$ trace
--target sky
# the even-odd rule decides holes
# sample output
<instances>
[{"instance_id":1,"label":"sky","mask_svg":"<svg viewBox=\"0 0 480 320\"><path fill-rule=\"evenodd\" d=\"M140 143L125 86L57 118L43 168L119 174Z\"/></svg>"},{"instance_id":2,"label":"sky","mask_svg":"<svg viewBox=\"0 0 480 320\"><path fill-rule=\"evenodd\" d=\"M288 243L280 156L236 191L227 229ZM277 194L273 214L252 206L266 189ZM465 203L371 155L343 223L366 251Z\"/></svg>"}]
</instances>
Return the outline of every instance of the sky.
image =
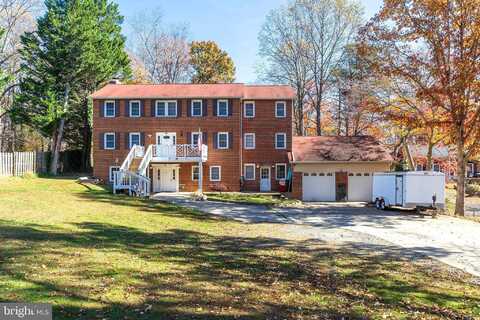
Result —
<instances>
[{"instance_id":1,"label":"sky","mask_svg":"<svg viewBox=\"0 0 480 320\"><path fill-rule=\"evenodd\" d=\"M232 57L236 67L236 82L252 83L256 81L255 65L259 62L258 51L258 42L257 37L266 16L271 10L287 3L287 0L133 0L117 0L121 13L125 16L124 33L128 36L130 29L128 25L129 18L140 12L147 12L153 10L159 10L162 14L165 26L183 24L188 26L191 40L213 40ZM360 0L365 9L365 19L369 18L377 12L381 6L383 0Z\"/></svg>"}]
</instances>

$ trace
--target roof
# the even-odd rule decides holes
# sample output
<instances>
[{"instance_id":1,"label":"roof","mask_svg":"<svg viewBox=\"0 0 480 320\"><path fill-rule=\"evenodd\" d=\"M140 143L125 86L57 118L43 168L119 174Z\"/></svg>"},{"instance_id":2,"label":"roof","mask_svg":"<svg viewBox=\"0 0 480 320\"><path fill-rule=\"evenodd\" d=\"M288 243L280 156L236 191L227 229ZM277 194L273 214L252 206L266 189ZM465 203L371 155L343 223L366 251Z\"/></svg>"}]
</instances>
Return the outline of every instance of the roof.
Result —
<instances>
[{"instance_id":1,"label":"roof","mask_svg":"<svg viewBox=\"0 0 480 320\"><path fill-rule=\"evenodd\" d=\"M292 87L285 85L247 85L240 83L230 83L228 84L108 84L91 95L93 99L105 99L152 98L209 98L213 97L224 98L263 99L293 99L296 93Z\"/></svg>"},{"instance_id":2,"label":"roof","mask_svg":"<svg viewBox=\"0 0 480 320\"><path fill-rule=\"evenodd\" d=\"M293 137L293 154L294 162L365 162L369 161L384 162L389 162L393 161L392 157L385 147L382 146L378 140L370 136L317 136L313 137Z\"/></svg>"}]
</instances>

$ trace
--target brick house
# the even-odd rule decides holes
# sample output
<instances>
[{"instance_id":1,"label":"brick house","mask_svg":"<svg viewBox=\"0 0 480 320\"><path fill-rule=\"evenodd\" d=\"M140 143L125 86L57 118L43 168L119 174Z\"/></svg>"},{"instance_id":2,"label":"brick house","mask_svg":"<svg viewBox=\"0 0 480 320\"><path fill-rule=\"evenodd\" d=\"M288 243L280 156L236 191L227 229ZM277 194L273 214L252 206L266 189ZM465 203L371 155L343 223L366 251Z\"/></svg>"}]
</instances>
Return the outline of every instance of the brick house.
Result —
<instances>
[{"instance_id":1,"label":"brick house","mask_svg":"<svg viewBox=\"0 0 480 320\"><path fill-rule=\"evenodd\" d=\"M201 185L203 191L223 190L228 191L275 191L279 189L279 182L287 178L288 170L288 155L292 147L292 110L294 91L291 87L280 85L249 85L237 84L189 84L135 85L109 84L92 94L93 104L93 159L94 175L114 184L115 189L140 190L144 193L168 191L197 191Z\"/></svg>"}]
</instances>

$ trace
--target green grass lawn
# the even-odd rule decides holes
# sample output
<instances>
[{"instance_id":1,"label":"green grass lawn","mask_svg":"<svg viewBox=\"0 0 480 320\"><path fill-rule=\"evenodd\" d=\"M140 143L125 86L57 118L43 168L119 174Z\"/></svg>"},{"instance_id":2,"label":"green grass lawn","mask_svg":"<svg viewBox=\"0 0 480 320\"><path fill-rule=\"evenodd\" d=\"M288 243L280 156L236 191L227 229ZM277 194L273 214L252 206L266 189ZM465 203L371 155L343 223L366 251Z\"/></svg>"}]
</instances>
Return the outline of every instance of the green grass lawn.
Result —
<instances>
[{"instance_id":1,"label":"green grass lawn","mask_svg":"<svg viewBox=\"0 0 480 320\"><path fill-rule=\"evenodd\" d=\"M281 198L277 196L258 194L254 194L234 192L228 192L216 193L212 192L207 194L208 200L215 201L222 201L226 202L239 203L261 205L274 206L283 205L287 205L294 204L298 202L297 200Z\"/></svg>"},{"instance_id":2,"label":"green grass lawn","mask_svg":"<svg viewBox=\"0 0 480 320\"><path fill-rule=\"evenodd\" d=\"M89 189L76 183L72 178L0 179L0 301L44 302L54 304L54 319L353 319L461 319L480 316L480 287L473 284L471 276L427 259L417 259L413 262L399 258L393 253L399 249L384 245L368 249L351 245L335 246L289 235L284 225L262 224L254 225L222 220L167 204L112 195L102 188L93 186Z\"/></svg>"}]
</instances>

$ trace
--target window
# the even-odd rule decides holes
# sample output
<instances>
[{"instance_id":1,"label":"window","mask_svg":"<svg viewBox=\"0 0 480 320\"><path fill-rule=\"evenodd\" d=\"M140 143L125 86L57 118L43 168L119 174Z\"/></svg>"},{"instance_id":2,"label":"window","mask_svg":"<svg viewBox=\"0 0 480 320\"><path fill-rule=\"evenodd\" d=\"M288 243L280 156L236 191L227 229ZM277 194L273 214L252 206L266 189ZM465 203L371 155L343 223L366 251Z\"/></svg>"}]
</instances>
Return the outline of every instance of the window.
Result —
<instances>
[{"instance_id":1,"label":"window","mask_svg":"<svg viewBox=\"0 0 480 320\"><path fill-rule=\"evenodd\" d=\"M115 101L105 101L104 106L104 116L107 117L115 117L116 114Z\"/></svg>"},{"instance_id":2,"label":"window","mask_svg":"<svg viewBox=\"0 0 480 320\"><path fill-rule=\"evenodd\" d=\"M309 173L303 173L303 176L309 176Z\"/></svg>"},{"instance_id":3,"label":"window","mask_svg":"<svg viewBox=\"0 0 480 320\"><path fill-rule=\"evenodd\" d=\"M218 100L217 103L217 116L227 117L228 115L228 100Z\"/></svg>"},{"instance_id":4,"label":"window","mask_svg":"<svg viewBox=\"0 0 480 320\"><path fill-rule=\"evenodd\" d=\"M317 176L317 173L311 173L311 176Z\"/></svg>"},{"instance_id":5,"label":"window","mask_svg":"<svg viewBox=\"0 0 480 320\"><path fill-rule=\"evenodd\" d=\"M132 117L140 117L141 115L141 106L140 101L130 101L129 104L129 116Z\"/></svg>"},{"instance_id":6,"label":"window","mask_svg":"<svg viewBox=\"0 0 480 320\"><path fill-rule=\"evenodd\" d=\"M244 179L247 180L255 180L255 164L245 164L244 167Z\"/></svg>"},{"instance_id":7,"label":"window","mask_svg":"<svg viewBox=\"0 0 480 320\"><path fill-rule=\"evenodd\" d=\"M255 106L254 102L245 102L244 105L244 117L247 118L251 118L255 117Z\"/></svg>"},{"instance_id":8,"label":"window","mask_svg":"<svg viewBox=\"0 0 480 320\"><path fill-rule=\"evenodd\" d=\"M219 132L217 135L217 143L218 149L228 149L229 147L229 134L226 132Z\"/></svg>"},{"instance_id":9,"label":"window","mask_svg":"<svg viewBox=\"0 0 480 320\"><path fill-rule=\"evenodd\" d=\"M115 149L115 133L105 133L104 136L104 149L111 150Z\"/></svg>"},{"instance_id":10,"label":"window","mask_svg":"<svg viewBox=\"0 0 480 320\"><path fill-rule=\"evenodd\" d=\"M198 145L199 141L199 139L202 133L200 132L192 132L191 135L191 144L194 145Z\"/></svg>"},{"instance_id":11,"label":"window","mask_svg":"<svg viewBox=\"0 0 480 320\"><path fill-rule=\"evenodd\" d=\"M319 173L318 176L325 176L325 173Z\"/></svg>"},{"instance_id":12,"label":"window","mask_svg":"<svg viewBox=\"0 0 480 320\"><path fill-rule=\"evenodd\" d=\"M331 173L327 173L327 176L333 176L333 174Z\"/></svg>"},{"instance_id":13,"label":"window","mask_svg":"<svg viewBox=\"0 0 480 320\"><path fill-rule=\"evenodd\" d=\"M417 164L416 169L416 171L423 171L423 165L421 164Z\"/></svg>"},{"instance_id":14,"label":"window","mask_svg":"<svg viewBox=\"0 0 480 320\"><path fill-rule=\"evenodd\" d=\"M440 172L440 165L438 164L433 164L433 171Z\"/></svg>"},{"instance_id":15,"label":"window","mask_svg":"<svg viewBox=\"0 0 480 320\"><path fill-rule=\"evenodd\" d=\"M210 166L210 181L221 181L221 167L219 166Z\"/></svg>"},{"instance_id":16,"label":"window","mask_svg":"<svg viewBox=\"0 0 480 320\"><path fill-rule=\"evenodd\" d=\"M275 107L275 116L278 118L282 118L286 117L286 106L285 102L281 101L282 102L276 102Z\"/></svg>"},{"instance_id":17,"label":"window","mask_svg":"<svg viewBox=\"0 0 480 320\"><path fill-rule=\"evenodd\" d=\"M158 117L176 117L177 115L177 102L175 101L156 101L155 112L155 116Z\"/></svg>"},{"instance_id":18,"label":"window","mask_svg":"<svg viewBox=\"0 0 480 320\"><path fill-rule=\"evenodd\" d=\"M356 173L356 176L362 176L362 174L360 173Z\"/></svg>"},{"instance_id":19,"label":"window","mask_svg":"<svg viewBox=\"0 0 480 320\"><path fill-rule=\"evenodd\" d=\"M196 181L199 180L199 166L192 166L192 181Z\"/></svg>"},{"instance_id":20,"label":"window","mask_svg":"<svg viewBox=\"0 0 480 320\"><path fill-rule=\"evenodd\" d=\"M275 148L278 149L286 149L286 134L284 133L276 133L275 136Z\"/></svg>"},{"instance_id":21,"label":"window","mask_svg":"<svg viewBox=\"0 0 480 320\"><path fill-rule=\"evenodd\" d=\"M253 133L245 133L244 136L244 148L247 149L255 149L255 134Z\"/></svg>"},{"instance_id":22,"label":"window","mask_svg":"<svg viewBox=\"0 0 480 320\"><path fill-rule=\"evenodd\" d=\"M109 169L109 180L110 182L114 182L114 173L120 170L120 167L118 166L110 166Z\"/></svg>"},{"instance_id":23,"label":"window","mask_svg":"<svg viewBox=\"0 0 480 320\"><path fill-rule=\"evenodd\" d=\"M141 144L141 137L140 133L136 132L132 132L134 133L129 133L129 146L130 150L134 145L136 145L140 146Z\"/></svg>"},{"instance_id":24,"label":"window","mask_svg":"<svg viewBox=\"0 0 480 320\"><path fill-rule=\"evenodd\" d=\"M370 173L364 173L364 176L370 176Z\"/></svg>"},{"instance_id":25,"label":"window","mask_svg":"<svg viewBox=\"0 0 480 320\"><path fill-rule=\"evenodd\" d=\"M202 101L200 100L192 100L191 105L191 115L194 116L202 116Z\"/></svg>"}]
</instances>

